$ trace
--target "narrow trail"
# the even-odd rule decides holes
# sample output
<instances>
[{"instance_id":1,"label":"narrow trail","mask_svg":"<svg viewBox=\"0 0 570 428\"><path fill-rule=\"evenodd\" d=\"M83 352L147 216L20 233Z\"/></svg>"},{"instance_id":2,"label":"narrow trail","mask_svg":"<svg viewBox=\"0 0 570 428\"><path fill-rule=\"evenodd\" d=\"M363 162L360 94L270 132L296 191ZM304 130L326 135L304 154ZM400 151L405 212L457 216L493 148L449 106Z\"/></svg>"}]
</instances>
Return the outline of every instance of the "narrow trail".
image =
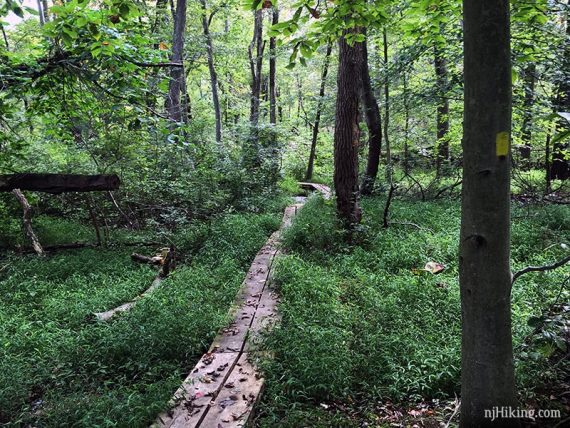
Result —
<instances>
[{"instance_id":1,"label":"narrow trail","mask_svg":"<svg viewBox=\"0 0 570 428\"><path fill-rule=\"evenodd\" d=\"M299 198L296 203L286 208L280 229L273 233L257 254L236 297L230 313L232 321L218 333L208 351L201 358L172 398L169 410L159 415L152 427L163 428L235 428L247 425L253 413L253 409L259 398L265 381L251 360L260 355L259 346L260 335L276 323L279 318L277 311L278 295L271 282L271 269L278 253L283 230L290 226L294 217L305 202ZM318 191L326 198L330 197L330 190L327 186L308 183L299 183L303 188Z\"/></svg>"}]
</instances>

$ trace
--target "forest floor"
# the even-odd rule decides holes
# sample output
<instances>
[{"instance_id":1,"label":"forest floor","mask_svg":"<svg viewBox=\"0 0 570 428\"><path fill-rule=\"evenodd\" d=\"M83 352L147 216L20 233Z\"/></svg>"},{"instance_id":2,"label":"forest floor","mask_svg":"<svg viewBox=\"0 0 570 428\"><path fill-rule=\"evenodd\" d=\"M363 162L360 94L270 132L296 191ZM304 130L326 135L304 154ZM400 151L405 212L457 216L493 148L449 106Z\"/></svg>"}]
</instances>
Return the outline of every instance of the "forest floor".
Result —
<instances>
[{"instance_id":1,"label":"forest floor","mask_svg":"<svg viewBox=\"0 0 570 428\"><path fill-rule=\"evenodd\" d=\"M258 410L257 427L439 426L453 418L450 426L455 426L460 370L460 308L457 257L460 216L458 200L422 202L398 198L392 201L389 228L382 228L385 197L374 197L363 200L363 223L350 246L336 230L334 204L313 196L284 235L284 249L288 254L279 258L275 271L275 280L281 296L280 311L283 321L266 340L266 347L274 352L275 358L266 362L267 389ZM533 408L560 409L566 417L570 408L567 398L569 365L566 355L570 309L567 282L570 270L566 267L554 271L528 274L519 278L513 289L513 328L517 376L521 402ZM514 272L529 265L548 264L565 257L570 236L570 217L566 206L512 203L512 258ZM423 269L429 261L443 264L444 270L436 275ZM561 419L539 422L539 426L555 426Z\"/></svg>"},{"instance_id":2,"label":"forest floor","mask_svg":"<svg viewBox=\"0 0 570 428\"><path fill-rule=\"evenodd\" d=\"M259 427L437 426L452 419L459 390L460 312L456 257L460 217L458 200L424 202L398 198L391 203L389 229L381 227L386 198L374 197L363 200L364 222L349 245L336 228L333 202L312 196L282 238L286 253L276 263L274 278L280 293L281 322L262 343L275 357L261 362L266 378L266 389L257 410L255 424ZM130 261L130 252L152 253L154 248L121 246L125 242L162 239L154 234L117 231L110 248L90 248L57 252L43 259L6 253L0 257L0 422L9 426L148 426L165 407L176 389L210 344L217 331L228 323L228 311L256 253L281 222L282 206L266 213L226 213L208 222L194 222L176 231L175 243L182 258L173 274L151 295L139 301L132 310L107 323L92 321L92 314L133 299L150 286L157 269ZM568 362L563 360L569 296L564 283L569 273L567 268L521 276L513 290L513 325L517 375L522 403L537 408L569 410L562 393L567 390ZM513 203L512 270L553 262L567 253L562 244L570 242L570 217L565 206ZM51 244L92 238L92 229L77 223L42 216L36 222L43 243ZM429 261L440 263L445 269L436 275L423 269Z\"/></svg>"},{"instance_id":3,"label":"forest floor","mask_svg":"<svg viewBox=\"0 0 570 428\"><path fill-rule=\"evenodd\" d=\"M148 426L165 407L183 379L210 344L217 331L227 323L228 310L254 256L270 234L280 226L282 214L279 206L275 211L264 214L242 213L225 214L209 222L196 222L175 232L175 242L182 259L178 267L153 294L140 300L130 311L109 322L94 322L92 315L131 300L148 288L156 274L156 268L131 262L130 255L133 251L153 254L154 247L122 247L120 242L140 240L141 234L118 233L112 247L60 251L41 259L34 255L3 254L0 258L0 407L0 425L17 426ZM55 241L73 242L82 237L93 239L93 232L77 223L48 218L36 220L41 241L47 245Z\"/></svg>"}]
</instances>

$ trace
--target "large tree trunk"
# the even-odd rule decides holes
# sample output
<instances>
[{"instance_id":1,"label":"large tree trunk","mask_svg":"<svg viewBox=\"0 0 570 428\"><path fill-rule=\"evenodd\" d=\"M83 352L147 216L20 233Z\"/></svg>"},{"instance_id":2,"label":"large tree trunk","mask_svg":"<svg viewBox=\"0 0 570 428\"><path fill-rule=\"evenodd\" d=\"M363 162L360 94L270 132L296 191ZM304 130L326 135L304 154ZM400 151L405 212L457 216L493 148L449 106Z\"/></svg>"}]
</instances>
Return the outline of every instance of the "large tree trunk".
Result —
<instances>
[{"instance_id":1,"label":"large tree trunk","mask_svg":"<svg viewBox=\"0 0 570 428\"><path fill-rule=\"evenodd\" d=\"M510 213L510 142L511 118L511 80L509 6L509 0L464 0L464 88L463 185L460 248L460 285L462 314L461 427L516 426L517 420L497 418L494 422L485 417L485 411L497 406L516 406L511 328Z\"/></svg>"},{"instance_id":2,"label":"large tree trunk","mask_svg":"<svg viewBox=\"0 0 570 428\"><path fill-rule=\"evenodd\" d=\"M270 123L275 125L277 120L276 107L276 61L276 38L271 36L270 40L269 77L269 92L270 114ZM274 6L272 13L272 25L276 25L279 21L279 13L278 9Z\"/></svg>"},{"instance_id":3,"label":"large tree trunk","mask_svg":"<svg viewBox=\"0 0 570 428\"><path fill-rule=\"evenodd\" d=\"M215 115L215 134L217 143L221 143L222 137L222 119L218 91L218 81L214 63L212 38L209 29L210 24L207 15L207 9L206 0L200 0L202 8L202 24L207 50L207 58L210 77L213 104Z\"/></svg>"},{"instance_id":4,"label":"large tree trunk","mask_svg":"<svg viewBox=\"0 0 570 428\"><path fill-rule=\"evenodd\" d=\"M306 181L310 181L313 176L315 158L321 117L324 99L326 84L326 80L328 73L330 62L330 57L332 50L332 43L329 43L327 46L323 68L321 76L321 81L319 95L314 123L312 129L312 137L310 153L305 179Z\"/></svg>"},{"instance_id":5,"label":"large tree trunk","mask_svg":"<svg viewBox=\"0 0 570 428\"><path fill-rule=\"evenodd\" d=\"M361 43L348 44L345 37L351 33L358 33L358 29L345 30L339 41L339 61L337 83L337 93L334 138L334 182L336 194L338 216L346 229L351 229L356 224L360 222L361 214L359 203L358 174L358 154L360 130L359 125L359 103L361 62L362 62Z\"/></svg>"},{"instance_id":6,"label":"large tree trunk","mask_svg":"<svg viewBox=\"0 0 570 428\"><path fill-rule=\"evenodd\" d=\"M44 251L32 227L31 218L31 213L32 209L29 203L24 195L20 189L15 189L11 191L17 199L21 206L23 210L23 225L27 236L32 243L33 248L36 253L40 256L44 256Z\"/></svg>"},{"instance_id":7,"label":"large tree trunk","mask_svg":"<svg viewBox=\"0 0 570 428\"><path fill-rule=\"evenodd\" d=\"M43 192L55 194L66 192L85 192L109 190L115 190L119 188L120 184L120 178L116 175L85 175L75 174L19 173L21 174L4 175L0 175L0 192L8 192L17 189Z\"/></svg>"},{"instance_id":8,"label":"large tree trunk","mask_svg":"<svg viewBox=\"0 0 570 428\"><path fill-rule=\"evenodd\" d=\"M184 106L187 105L185 85L185 76L184 67L176 66L171 68L168 96L166 103L166 110L169 119L176 122L186 122L188 114ZM186 21L186 14L187 4L186 0L178 0L174 18L174 24L173 41L171 61L174 63L183 63L184 40Z\"/></svg>"},{"instance_id":9,"label":"large tree trunk","mask_svg":"<svg viewBox=\"0 0 570 428\"><path fill-rule=\"evenodd\" d=\"M437 115L436 113L437 136L436 164L438 177L441 173L442 164L446 162L449 158L449 143L448 139L449 125L449 102L447 96L448 75L446 59L440 47L435 46L434 51L434 60L438 98Z\"/></svg>"},{"instance_id":10,"label":"large tree trunk","mask_svg":"<svg viewBox=\"0 0 570 428\"><path fill-rule=\"evenodd\" d=\"M381 152L382 134L381 116L377 101L374 95L371 83L369 70L367 44L366 40L362 43L361 86L361 93L368 132L368 157L366 170L361 187L361 194L366 195L371 194L378 172Z\"/></svg>"}]
</instances>

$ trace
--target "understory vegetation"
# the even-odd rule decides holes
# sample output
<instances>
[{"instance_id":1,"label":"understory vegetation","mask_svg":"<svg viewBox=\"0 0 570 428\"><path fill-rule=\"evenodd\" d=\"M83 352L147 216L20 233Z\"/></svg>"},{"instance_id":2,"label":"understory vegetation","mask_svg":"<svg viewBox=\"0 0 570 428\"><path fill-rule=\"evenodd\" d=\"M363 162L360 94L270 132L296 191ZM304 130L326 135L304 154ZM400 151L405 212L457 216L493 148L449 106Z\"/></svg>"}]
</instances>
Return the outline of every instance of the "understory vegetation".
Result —
<instances>
[{"instance_id":1,"label":"understory vegetation","mask_svg":"<svg viewBox=\"0 0 570 428\"><path fill-rule=\"evenodd\" d=\"M93 248L63 251L43 259L34 256L6 255L0 258L0 387L0 423L10 426L119 426L128 427L149 425L164 408L184 376L208 347L215 334L227 321L228 309L254 256L270 234L278 228L281 218L280 210L264 214L246 213L226 213L209 222L196 222L178 230L172 235L183 258L180 265L154 293L140 300L130 311L107 323L94 321L92 313L113 308L136 297L149 287L156 273L155 268L133 263L129 256L132 251L149 251L142 248L121 246L133 237L121 231L110 248ZM53 243L49 237L64 231L63 237L76 238L85 232L80 224L45 218L40 238L47 244Z\"/></svg>"},{"instance_id":2,"label":"understory vegetation","mask_svg":"<svg viewBox=\"0 0 570 428\"><path fill-rule=\"evenodd\" d=\"M275 351L275 359L265 362L269 386L260 411L259 426L361 426L363 420L379 423L381 415L374 411L379 401L406 402L405 407L427 400L452 398L459 393L461 320L458 277L457 243L459 235L459 205L456 200L422 201L398 198L391 204L389 228L383 229L384 196L363 200L364 221L353 245L348 245L337 230L334 204L314 196L300 212L283 240L287 253L278 262L275 278L282 297L280 308L283 318L281 325L266 339L266 347ZM557 312L570 296L564 285L569 269L524 275L515 283L512 294L513 310L513 331L517 376L522 400L546 400L552 408L551 398L542 396L541 388L560 382L569 371L565 345L563 316L548 317L552 311ZM545 265L565 254L563 245L570 237L570 220L565 207L542 205L520 205L514 202L512 216L512 258L514 272L528 265ZM422 269L430 260L444 265L445 269L436 275ZM343 405L331 406L338 399Z\"/></svg>"}]
</instances>

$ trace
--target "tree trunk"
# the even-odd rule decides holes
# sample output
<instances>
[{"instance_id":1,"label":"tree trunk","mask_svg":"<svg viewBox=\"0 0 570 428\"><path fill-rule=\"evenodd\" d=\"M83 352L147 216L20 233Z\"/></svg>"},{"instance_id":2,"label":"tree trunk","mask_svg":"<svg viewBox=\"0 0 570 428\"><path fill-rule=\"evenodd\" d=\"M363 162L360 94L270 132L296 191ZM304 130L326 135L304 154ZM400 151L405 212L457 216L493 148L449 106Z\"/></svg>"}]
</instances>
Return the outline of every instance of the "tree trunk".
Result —
<instances>
[{"instance_id":1,"label":"tree trunk","mask_svg":"<svg viewBox=\"0 0 570 428\"><path fill-rule=\"evenodd\" d=\"M217 143L221 143L222 137L222 119L218 91L218 83L217 74L215 70L213 54L213 47L211 35L209 29L209 22L207 16L207 9L206 0L200 0L202 9L202 25L207 51L207 59L210 77L211 88L212 92L212 97L215 115L215 134Z\"/></svg>"},{"instance_id":2,"label":"tree trunk","mask_svg":"<svg viewBox=\"0 0 570 428\"><path fill-rule=\"evenodd\" d=\"M532 107L534 103L535 80L536 68L535 63L531 63L524 69L524 96L523 111L522 136L523 145L520 150L520 154L522 159L527 161L527 165L531 157L532 121Z\"/></svg>"},{"instance_id":3,"label":"tree trunk","mask_svg":"<svg viewBox=\"0 0 570 428\"><path fill-rule=\"evenodd\" d=\"M352 229L354 225L360 222L361 214L359 203L358 174L358 152L360 131L359 126L359 109L360 77L362 57L362 47L360 43L353 43L352 46L347 43L346 36L351 33L359 33L358 29L345 30L339 41L339 61L337 83L337 93L334 138L334 183L336 192L338 216L346 229Z\"/></svg>"},{"instance_id":4,"label":"tree trunk","mask_svg":"<svg viewBox=\"0 0 570 428\"><path fill-rule=\"evenodd\" d=\"M565 43L564 57L562 61L561 74L559 78L558 93L556 108L556 112L570 112L570 43ZM570 178L570 161L566 158L565 153L569 144L562 141L553 142L552 153L552 159L550 168L550 178L553 179L565 180ZM570 38L570 13L567 13L566 22L566 39Z\"/></svg>"},{"instance_id":5,"label":"tree trunk","mask_svg":"<svg viewBox=\"0 0 570 428\"><path fill-rule=\"evenodd\" d=\"M6 32L5 31L4 26L0 26L0 28L2 32L4 43L7 51L11 50L10 49L10 47Z\"/></svg>"},{"instance_id":6,"label":"tree trunk","mask_svg":"<svg viewBox=\"0 0 570 428\"><path fill-rule=\"evenodd\" d=\"M497 406L516 406L510 308L511 281L510 260L510 174L511 78L509 14L509 0L464 0L464 85L463 188L460 245L460 284L462 315L461 427L518 426L518 420L498 418L493 422L484 414Z\"/></svg>"},{"instance_id":7,"label":"tree trunk","mask_svg":"<svg viewBox=\"0 0 570 428\"><path fill-rule=\"evenodd\" d=\"M305 179L306 181L310 181L313 177L314 165L320 123L322 110L324 102L324 98L326 85L326 80L330 63L330 57L332 50L332 43L329 43L327 46L323 68L321 76L321 81L319 95L314 123L312 129L312 137L310 154Z\"/></svg>"},{"instance_id":8,"label":"tree trunk","mask_svg":"<svg viewBox=\"0 0 570 428\"><path fill-rule=\"evenodd\" d=\"M403 76L403 90L404 102L405 118L404 141L404 158L403 163L405 175L409 173L409 150L408 146L409 134L409 96L408 92L406 71L404 69Z\"/></svg>"},{"instance_id":9,"label":"tree trunk","mask_svg":"<svg viewBox=\"0 0 570 428\"><path fill-rule=\"evenodd\" d=\"M45 24L45 18L44 7L41 0L37 0L38 15L40 24L40 26L44 26Z\"/></svg>"},{"instance_id":10,"label":"tree trunk","mask_svg":"<svg viewBox=\"0 0 570 428\"><path fill-rule=\"evenodd\" d=\"M550 161L551 141L551 134L549 129L546 137L545 148L545 194L550 193L551 189Z\"/></svg>"},{"instance_id":11,"label":"tree trunk","mask_svg":"<svg viewBox=\"0 0 570 428\"><path fill-rule=\"evenodd\" d=\"M27 237L31 240L34 251L40 256L44 256L44 251L32 227L31 220L31 213L32 209L29 203L24 195L20 189L15 189L11 191L17 199L21 206L23 210L23 224Z\"/></svg>"},{"instance_id":12,"label":"tree trunk","mask_svg":"<svg viewBox=\"0 0 570 428\"><path fill-rule=\"evenodd\" d=\"M275 125L277 120L276 109L276 38L271 36L270 40L269 77L269 91L270 113L270 123ZM278 9L274 6L272 13L272 25L276 25L279 21L279 13Z\"/></svg>"},{"instance_id":13,"label":"tree trunk","mask_svg":"<svg viewBox=\"0 0 570 428\"><path fill-rule=\"evenodd\" d=\"M371 195L378 172L381 152L382 134L381 116L377 101L374 95L371 83L369 70L367 44L366 40L362 43L361 84L361 94L368 131L368 157L366 170L361 187L361 194L366 195Z\"/></svg>"},{"instance_id":14,"label":"tree trunk","mask_svg":"<svg viewBox=\"0 0 570 428\"><path fill-rule=\"evenodd\" d=\"M436 165L437 175L441 175L441 170L442 164L446 162L449 158L449 143L448 139L449 125L449 103L446 92L448 83L447 61L440 47L435 46L434 51L434 59L438 99L437 114L436 113L437 136Z\"/></svg>"},{"instance_id":15,"label":"tree trunk","mask_svg":"<svg viewBox=\"0 0 570 428\"><path fill-rule=\"evenodd\" d=\"M185 76L184 67L172 67L170 73L170 78L168 96L166 103L166 109L168 118L173 121L178 122L187 122L187 112L184 111L183 104L187 104L187 100L181 98L186 95L185 86ZM174 24L173 41L171 61L175 63L183 63L184 40L186 21L186 14L187 4L186 0L178 0L174 17Z\"/></svg>"},{"instance_id":16,"label":"tree trunk","mask_svg":"<svg viewBox=\"0 0 570 428\"><path fill-rule=\"evenodd\" d=\"M384 90L385 100L384 130L385 141L386 151L386 162L388 170L389 177L391 182L391 149L390 145L388 129L389 123L389 89L388 66L388 50L387 33L385 27L383 30L383 50L384 58L385 80Z\"/></svg>"},{"instance_id":17,"label":"tree trunk","mask_svg":"<svg viewBox=\"0 0 570 428\"><path fill-rule=\"evenodd\" d=\"M47 0L41 0L42 5L42 9L44 20L45 23L49 22L49 18L48 9L49 9L48 2Z\"/></svg>"},{"instance_id":18,"label":"tree trunk","mask_svg":"<svg viewBox=\"0 0 570 428\"><path fill-rule=\"evenodd\" d=\"M254 26L253 37L248 50L250 66L251 80L251 97L250 120L251 124L255 129L258 126L260 110L260 101L262 78L262 67L264 44L262 39L263 29L263 10L256 10L254 17Z\"/></svg>"}]
</instances>

